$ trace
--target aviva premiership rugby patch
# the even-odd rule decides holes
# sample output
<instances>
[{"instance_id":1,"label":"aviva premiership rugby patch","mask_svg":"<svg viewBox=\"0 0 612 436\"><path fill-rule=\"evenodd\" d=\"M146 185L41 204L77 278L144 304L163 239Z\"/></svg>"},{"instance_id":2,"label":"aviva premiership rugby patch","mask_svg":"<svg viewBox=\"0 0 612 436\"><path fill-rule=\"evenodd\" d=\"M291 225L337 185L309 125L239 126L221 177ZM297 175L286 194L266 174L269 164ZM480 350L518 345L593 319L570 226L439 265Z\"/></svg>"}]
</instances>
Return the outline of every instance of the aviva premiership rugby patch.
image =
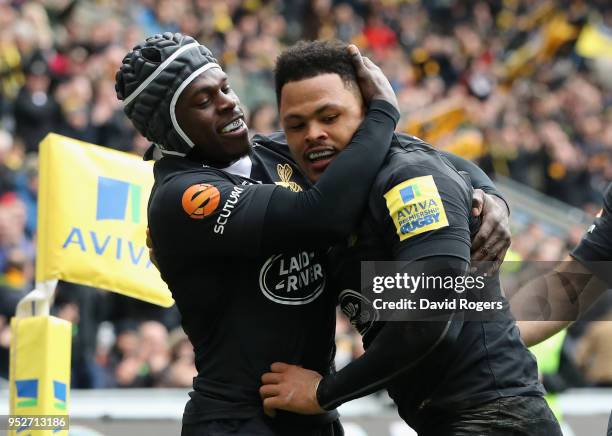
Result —
<instances>
[{"instance_id":1,"label":"aviva premiership rugby patch","mask_svg":"<svg viewBox=\"0 0 612 436\"><path fill-rule=\"evenodd\" d=\"M448 226L448 220L437 188L433 176L429 175L407 180L395 186L384 195L388 209L395 225L398 235L401 241L422 233Z\"/></svg>"}]
</instances>

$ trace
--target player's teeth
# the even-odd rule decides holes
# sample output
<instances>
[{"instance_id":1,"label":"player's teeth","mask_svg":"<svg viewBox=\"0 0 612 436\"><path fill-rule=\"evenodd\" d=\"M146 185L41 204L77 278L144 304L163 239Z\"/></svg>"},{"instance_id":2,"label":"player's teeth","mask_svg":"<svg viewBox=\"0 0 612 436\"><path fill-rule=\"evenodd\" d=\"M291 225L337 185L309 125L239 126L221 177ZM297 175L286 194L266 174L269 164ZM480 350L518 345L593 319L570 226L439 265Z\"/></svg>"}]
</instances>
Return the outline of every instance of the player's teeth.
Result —
<instances>
[{"instance_id":1,"label":"player's teeth","mask_svg":"<svg viewBox=\"0 0 612 436\"><path fill-rule=\"evenodd\" d=\"M314 160L322 158L333 155L333 151L328 150L324 150L324 151L317 152L313 152L308 155L308 156L310 160Z\"/></svg>"},{"instance_id":2,"label":"player's teeth","mask_svg":"<svg viewBox=\"0 0 612 436\"><path fill-rule=\"evenodd\" d=\"M243 122L242 119L237 119L224 127L221 131L223 133L227 133L231 131L237 130L238 128L242 127Z\"/></svg>"}]
</instances>

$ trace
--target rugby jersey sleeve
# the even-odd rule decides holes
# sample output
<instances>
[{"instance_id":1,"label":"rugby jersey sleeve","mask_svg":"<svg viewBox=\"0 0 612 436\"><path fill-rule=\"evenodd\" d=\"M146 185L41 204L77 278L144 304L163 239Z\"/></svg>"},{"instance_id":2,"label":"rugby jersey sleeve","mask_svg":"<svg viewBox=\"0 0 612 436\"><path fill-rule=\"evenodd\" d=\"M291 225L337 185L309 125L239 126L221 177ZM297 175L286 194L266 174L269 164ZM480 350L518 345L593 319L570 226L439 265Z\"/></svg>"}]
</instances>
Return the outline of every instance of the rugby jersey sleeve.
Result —
<instances>
[{"instance_id":1,"label":"rugby jersey sleeve","mask_svg":"<svg viewBox=\"0 0 612 436\"><path fill-rule=\"evenodd\" d=\"M387 178L376 182L369 207L377 227L381 229L385 243L393 252L393 261L423 261L418 264L407 264L402 271L413 275L454 277L466 274L470 260L469 226L470 189L462 178L443 166L420 163L416 165L396 165ZM384 323L362 356L336 373L324 377L318 385L317 398L322 408L329 410L347 401L375 392L400 375L413 368L438 347L452 346L460 331L463 323L462 314L453 311L440 313L436 321L404 321L400 312L388 314L392 320ZM428 297L437 301L443 301L453 290L428 288Z\"/></svg>"},{"instance_id":2,"label":"rugby jersey sleeve","mask_svg":"<svg viewBox=\"0 0 612 436\"><path fill-rule=\"evenodd\" d=\"M450 168L438 162L423 158L412 164L408 161L392 166L392 172L383 178L379 177L375 184L370 202L370 210L380 229L385 245L390 248L395 260L415 260L440 255L457 257L469 262L470 256L470 230L469 225L472 190L461 176Z\"/></svg>"}]
</instances>

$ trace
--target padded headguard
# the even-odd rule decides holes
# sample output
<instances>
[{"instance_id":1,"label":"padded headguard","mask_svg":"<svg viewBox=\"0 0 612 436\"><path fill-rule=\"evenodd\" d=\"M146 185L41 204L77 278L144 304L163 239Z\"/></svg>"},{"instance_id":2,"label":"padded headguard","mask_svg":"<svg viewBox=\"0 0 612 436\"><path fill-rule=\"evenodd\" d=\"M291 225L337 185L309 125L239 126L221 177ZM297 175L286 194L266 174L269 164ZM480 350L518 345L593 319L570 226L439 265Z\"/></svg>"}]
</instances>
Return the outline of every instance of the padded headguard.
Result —
<instances>
[{"instance_id":1,"label":"padded headguard","mask_svg":"<svg viewBox=\"0 0 612 436\"><path fill-rule=\"evenodd\" d=\"M179 126L175 113L175 105L182 91L198 76L209 68L220 68L212 54L206 47L201 45L191 37L183 34L166 32L149 37L126 55L117 74L115 87L118 99L124 101L124 111L139 132L158 147L162 154L185 156L192 148L194 144Z\"/></svg>"}]
</instances>

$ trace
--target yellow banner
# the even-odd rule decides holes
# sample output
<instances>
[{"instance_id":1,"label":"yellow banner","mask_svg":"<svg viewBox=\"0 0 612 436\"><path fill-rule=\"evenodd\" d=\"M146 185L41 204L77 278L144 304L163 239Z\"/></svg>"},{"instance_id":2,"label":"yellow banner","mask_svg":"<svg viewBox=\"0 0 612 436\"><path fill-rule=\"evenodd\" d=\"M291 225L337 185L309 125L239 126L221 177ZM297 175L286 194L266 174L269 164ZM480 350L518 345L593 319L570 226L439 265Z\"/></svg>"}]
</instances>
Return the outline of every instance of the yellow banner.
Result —
<instances>
[{"instance_id":1,"label":"yellow banner","mask_svg":"<svg viewBox=\"0 0 612 436\"><path fill-rule=\"evenodd\" d=\"M590 23L583 28L576 45L576 50L579 55L586 58L612 58L612 36L603 31L598 23L594 24Z\"/></svg>"},{"instance_id":2,"label":"yellow banner","mask_svg":"<svg viewBox=\"0 0 612 436\"><path fill-rule=\"evenodd\" d=\"M40 156L36 280L40 282L52 279L58 279L108 290L166 307L173 305L173 300L167 286L161 279L158 271L150 262L145 242L148 198L153 184L152 166L135 156L50 133L40 145Z\"/></svg>"},{"instance_id":3,"label":"yellow banner","mask_svg":"<svg viewBox=\"0 0 612 436\"><path fill-rule=\"evenodd\" d=\"M547 8L542 11L541 16L547 18L541 22L539 30L520 47L512 52L500 67L498 73L502 81L510 83L517 78L527 76L531 74L536 70L538 66L553 58L557 51L565 44L576 39L578 35L578 28L570 23L564 13ZM534 22L540 22L539 19Z\"/></svg>"},{"instance_id":4,"label":"yellow banner","mask_svg":"<svg viewBox=\"0 0 612 436\"><path fill-rule=\"evenodd\" d=\"M434 144L442 138L453 133L464 123L468 121L464 103L461 99L451 98L436 103L422 110L417 111L409 116L404 126L405 132L418 137L429 143Z\"/></svg>"},{"instance_id":5,"label":"yellow banner","mask_svg":"<svg viewBox=\"0 0 612 436\"><path fill-rule=\"evenodd\" d=\"M49 436L53 435L68 436L67 423L70 382L71 344L71 322L49 316L36 316L23 318L12 318L11 322L12 336L10 348L10 404L9 408L11 417L20 419L18 424L8 422L12 426L18 426L9 431L8 436Z\"/></svg>"}]
</instances>

